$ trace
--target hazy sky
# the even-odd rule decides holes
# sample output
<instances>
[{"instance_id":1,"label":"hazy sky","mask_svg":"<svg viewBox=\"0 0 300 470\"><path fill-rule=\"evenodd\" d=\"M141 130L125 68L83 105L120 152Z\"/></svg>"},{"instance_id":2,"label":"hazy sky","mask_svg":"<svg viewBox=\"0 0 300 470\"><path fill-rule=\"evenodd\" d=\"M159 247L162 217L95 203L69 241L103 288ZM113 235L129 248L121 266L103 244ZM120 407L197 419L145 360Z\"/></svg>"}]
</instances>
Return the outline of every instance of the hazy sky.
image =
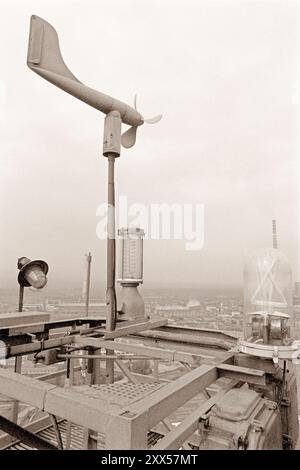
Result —
<instances>
[{"instance_id":1,"label":"hazy sky","mask_svg":"<svg viewBox=\"0 0 300 470\"><path fill-rule=\"evenodd\" d=\"M49 285L64 279L81 282L83 274L83 254L89 250L93 253L93 281L105 281L106 244L96 238L96 207L106 201L106 161L102 154L103 115L51 85L28 69L26 61L30 14L37 14L51 23L59 34L61 51L69 68L82 82L131 104L137 92L139 111L148 118L162 112L163 120L155 126L145 125L139 129L137 143L133 149L123 151L116 165L117 195L127 195L131 203L196 203L205 205L204 249L187 252L183 241L145 241L144 281L208 285L241 285L243 261L248 252L272 243L271 220L277 218L279 246L292 261L295 279L300 280L299 245L299 115L300 99L299 40L299 1L188 0L59 0L0 0L0 42L1 64L0 89L0 213L1 219L0 286L15 285L17 257L45 258L50 265Z\"/></svg>"}]
</instances>

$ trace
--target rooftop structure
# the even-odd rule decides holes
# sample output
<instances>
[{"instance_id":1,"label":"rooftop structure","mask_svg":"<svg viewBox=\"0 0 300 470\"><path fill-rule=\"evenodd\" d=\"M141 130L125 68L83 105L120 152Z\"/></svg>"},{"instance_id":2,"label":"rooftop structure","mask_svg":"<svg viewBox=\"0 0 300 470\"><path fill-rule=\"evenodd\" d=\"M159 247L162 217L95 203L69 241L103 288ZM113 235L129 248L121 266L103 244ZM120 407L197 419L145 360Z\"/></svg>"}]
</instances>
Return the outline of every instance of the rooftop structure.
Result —
<instances>
[{"instance_id":1,"label":"rooftop structure","mask_svg":"<svg viewBox=\"0 0 300 470\"><path fill-rule=\"evenodd\" d=\"M234 448L239 428L232 426L220 443L213 430L205 436L201 433L201 418L209 415L222 430L228 423L226 416L238 400L249 401L250 416L245 408L239 416L250 434L255 419L272 419L272 429L264 428L259 441L243 441L239 446L246 448L265 448L267 433L277 429L280 437L284 435L280 415L280 407L275 406L277 400L269 381L278 374L280 370L272 360L260 360L236 352L236 337L221 331L168 326L166 320L159 319L143 322L120 322L114 332L107 332L104 321L90 317L54 322L36 320L28 314L23 314L23 319L14 318L14 324L9 316L1 322L0 334L7 347L7 359L26 354L34 354L35 359L45 364L65 363L65 368L33 379L6 368L0 368L0 392L13 400L18 400L35 410L39 418L24 426L7 418L0 418L0 425L10 436L0 436L0 448L48 448L165 449L188 448ZM122 378L113 384L103 383L100 378L106 371L100 366L107 357L102 351L113 348L112 359ZM268 443L268 448L281 448L297 441L298 429L293 418L297 410L289 409L287 427L291 441L287 442L280 438ZM156 365L162 361L184 364L185 372L173 380L165 380ZM144 359L151 362L152 376L130 371L129 362ZM290 371L285 379L288 394L294 407L295 376ZM262 389L268 390L268 401L260 394ZM83 377L82 383L78 385L77 374ZM59 386L57 379L65 377ZM86 359L87 369L82 365ZM31 340L25 338L29 333ZM24 340L16 342L17 337ZM192 399L194 405L188 405ZM270 399L274 406L270 408Z\"/></svg>"},{"instance_id":2,"label":"rooftop structure","mask_svg":"<svg viewBox=\"0 0 300 470\"><path fill-rule=\"evenodd\" d=\"M107 282L105 315L92 316L89 298L89 269L85 292L85 302L66 304L71 310L78 307L84 311L84 315L61 319L51 319L49 313L40 312L30 313L23 312L23 286L41 288L47 283L48 264L40 260L32 262L26 257L19 266L20 299L18 313L0 316L0 394L11 406L11 415L0 415L0 428L4 433L0 438L0 448L5 449L128 449L159 450L188 449L292 449L296 447L299 434L296 379L293 366L300 360L299 346L294 341L290 305L291 274L288 263L275 247L251 258L245 270L245 325L243 339L227 332L211 328L171 325L166 317L145 315L144 305L136 286L143 281L142 246L143 230L138 228L123 229L122 260L120 282L125 293L119 311L115 286L115 218L114 161L120 156L121 146L129 148L135 144L137 128L145 122L157 122L161 116L147 120L135 109L112 97L85 86L67 69L60 52L57 34L51 25L37 16L32 16L27 62L30 69L53 84L105 114L103 153L108 162ZM57 365L57 369L33 377L23 365L23 358L46 367ZM233 316L223 301L219 309L212 305L205 311L206 315L222 316L231 322ZM177 308L184 315L188 312L198 315L202 308L198 302ZM122 123L132 126L121 135ZM160 311L171 310L168 305Z\"/></svg>"}]
</instances>

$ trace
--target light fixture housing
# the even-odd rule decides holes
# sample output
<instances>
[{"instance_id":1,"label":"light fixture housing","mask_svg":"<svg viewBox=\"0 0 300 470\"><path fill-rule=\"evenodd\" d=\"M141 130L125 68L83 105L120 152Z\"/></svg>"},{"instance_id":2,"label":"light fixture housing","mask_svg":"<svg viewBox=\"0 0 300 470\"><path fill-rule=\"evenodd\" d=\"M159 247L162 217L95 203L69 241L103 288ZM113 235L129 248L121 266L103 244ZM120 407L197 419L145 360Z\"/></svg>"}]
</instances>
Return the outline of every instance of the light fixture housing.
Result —
<instances>
[{"instance_id":1,"label":"light fixture housing","mask_svg":"<svg viewBox=\"0 0 300 470\"><path fill-rule=\"evenodd\" d=\"M258 251L249 256L244 269L244 337L240 342L240 350L245 353L261 357L272 357L275 363L280 359L292 359L296 347L294 341L294 320L292 296L293 292L292 270L289 262L283 253L273 248L266 248Z\"/></svg>"},{"instance_id":2,"label":"light fixture housing","mask_svg":"<svg viewBox=\"0 0 300 470\"><path fill-rule=\"evenodd\" d=\"M138 290L139 284L143 283L143 242L144 232L141 228L135 227L130 228L122 228L117 231L120 238L121 245L120 250L121 257L120 262L120 277L118 280L122 287L121 302L121 307L119 311L119 319L128 320L144 321L148 318L145 314L145 307L143 299Z\"/></svg>"},{"instance_id":3,"label":"light fixture housing","mask_svg":"<svg viewBox=\"0 0 300 470\"><path fill-rule=\"evenodd\" d=\"M45 261L41 260L33 260L33 261L26 257L22 257L18 259L17 267L20 270L18 276L18 282L21 286L26 287L32 287L36 289L42 289L47 283L47 278L46 276L48 272L48 265Z\"/></svg>"},{"instance_id":4,"label":"light fixture housing","mask_svg":"<svg viewBox=\"0 0 300 470\"><path fill-rule=\"evenodd\" d=\"M143 241L144 233L143 229L136 227L130 228L122 228L117 231L121 242L120 252L121 256L120 263L120 276L118 280L120 284L137 284L143 283Z\"/></svg>"}]
</instances>

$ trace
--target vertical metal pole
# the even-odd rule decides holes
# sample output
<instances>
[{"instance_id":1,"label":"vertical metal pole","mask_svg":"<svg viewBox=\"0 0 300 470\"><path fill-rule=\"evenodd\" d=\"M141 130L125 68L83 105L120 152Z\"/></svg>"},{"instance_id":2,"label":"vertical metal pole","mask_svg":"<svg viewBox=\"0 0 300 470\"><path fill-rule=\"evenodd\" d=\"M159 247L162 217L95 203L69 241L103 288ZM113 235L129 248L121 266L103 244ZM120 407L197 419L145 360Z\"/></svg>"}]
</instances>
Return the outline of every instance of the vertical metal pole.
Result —
<instances>
[{"instance_id":1,"label":"vertical metal pole","mask_svg":"<svg viewBox=\"0 0 300 470\"><path fill-rule=\"evenodd\" d=\"M105 118L103 142L103 154L108 160L108 197L107 252L107 279L106 302L107 306L106 325L106 330L110 331L115 329L116 323L116 306L115 277L115 197L114 174L114 166L115 158L120 157L121 139L121 116L119 111L111 111ZM106 371L107 383L113 383L114 379L114 363L113 359L107 359L106 364ZM113 350L106 350L106 355L113 355Z\"/></svg>"},{"instance_id":2,"label":"vertical metal pole","mask_svg":"<svg viewBox=\"0 0 300 470\"><path fill-rule=\"evenodd\" d=\"M94 433L93 430L89 429L90 428L85 428L83 434L83 449L85 450L89 450L96 449L97 447L97 442L91 437ZM90 386L94 384L95 376L95 362L96 361L91 358L89 358L87 364L87 368L86 383ZM88 348L88 354L90 355L94 355L96 351L92 348Z\"/></svg>"},{"instance_id":3,"label":"vertical metal pole","mask_svg":"<svg viewBox=\"0 0 300 470\"><path fill-rule=\"evenodd\" d=\"M24 290L24 286L20 284L19 291L19 302L18 311L21 312L23 311L23 306Z\"/></svg>"},{"instance_id":4,"label":"vertical metal pole","mask_svg":"<svg viewBox=\"0 0 300 470\"><path fill-rule=\"evenodd\" d=\"M74 359L72 359L68 358L66 362L67 373L66 374L65 387L71 387L74 383L74 367L75 363ZM69 419L67 422L66 439L66 449L69 450L71 449L72 433L72 423ZM76 328L73 324L72 329L73 330Z\"/></svg>"},{"instance_id":5,"label":"vertical metal pole","mask_svg":"<svg viewBox=\"0 0 300 470\"><path fill-rule=\"evenodd\" d=\"M85 311L87 317L88 315L89 304L90 290L90 281L91 267L91 263L92 257L90 251L88 255L86 255L87 261L87 269L86 288L86 292L85 307Z\"/></svg>"},{"instance_id":6,"label":"vertical metal pole","mask_svg":"<svg viewBox=\"0 0 300 470\"><path fill-rule=\"evenodd\" d=\"M110 331L115 329L116 323L116 307L115 284L115 199L114 176L114 165L115 157L111 153L108 157L108 225L107 248L107 284L106 299L107 307L106 330ZM106 383L113 383L114 379L114 359L106 359ZM113 355L115 351L111 350L106 350L106 355Z\"/></svg>"},{"instance_id":7,"label":"vertical metal pole","mask_svg":"<svg viewBox=\"0 0 300 470\"><path fill-rule=\"evenodd\" d=\"M94 359L93 362L94 362L93 367L93 384L98 385L96 384L100 384L101 376L101 360L99 359ZM94 350L94 354L97 355L101 353L101 348L99 349Z\"/></svg>"},{"instance_id":8,"label":"vertical metal pole","mask_svg":"<svg viewBox=\"0 0 300 470\"><path fill-rule=\"evenodd\" d=\"M17 424L18 421L19 403L18 401L14 401L12 407L12 421ZM24 288L24 286L20 284L19 289L19 302L18 311L21 312L23 311ZM19 374L21 373L22 365L22 356L16 356L15 359L14 372Z\"/></svg>"},{"instance_id":9,"label":"vertical metal pole","mask_svg":"<svg viewBox=\"0 0 300 470\"><path fill-rule=\"evenodd\" d=\"M67 381L66 385L70 387L73 385L74 381L74 360L72 359L67 359ZM72 435L72 423L69 419L67 422L66 439L66 448L68 451L71 447Z\"/></svg>"},{"instance_id":10,"label":"vertical metal pole","mask_svg":"<svg viewBox=\"0 0 300 470\"><path fill-rule=\"evenodd\" d=\"M159 360L154 359L153 362L153 376L156 381L159 381Z\"/></svg>"},{"instance_id":11,"label":"vertical metal pole","mask_svg":"<svg viewBox=\"0 0 300 470\"><path fill-rule=\"evenodd\" d=\"M86 384L90 386L93 384L93 372L94 364L93 359L89 358L87 362L87 369L86 380ZM87 348L88 353L89 355L93 355L94 353L94 349L92 348Z\"/></svg>"},{"instance_id":12,"label":"vertical metal pole","mask_svg":"<svg viewBox=\"0 0 300 470\"><path fill-rule=\"evenodd\" d=\"M12 407L12 421L17 424L18 422L19 403L18 401L14 401ZM15 361L14 372L19 374L21 373L22 363L22 356L17 356L15 359Z\"/></svg>"},{"instance_id":13,"label":"vertical metal pole","mask_svg":"<svg viewBox=\"0 0 300 470\"><path fill-rule=\"evenodd\" d=\"M115 158L113 154L109 154L108 157L108 222L107 251L107 289L106 293L107 309L106 329L110 331L115 329L116 323L116 307L115 284L115 199L114 176L114 166Z\"/></svg>"}]
</instances>

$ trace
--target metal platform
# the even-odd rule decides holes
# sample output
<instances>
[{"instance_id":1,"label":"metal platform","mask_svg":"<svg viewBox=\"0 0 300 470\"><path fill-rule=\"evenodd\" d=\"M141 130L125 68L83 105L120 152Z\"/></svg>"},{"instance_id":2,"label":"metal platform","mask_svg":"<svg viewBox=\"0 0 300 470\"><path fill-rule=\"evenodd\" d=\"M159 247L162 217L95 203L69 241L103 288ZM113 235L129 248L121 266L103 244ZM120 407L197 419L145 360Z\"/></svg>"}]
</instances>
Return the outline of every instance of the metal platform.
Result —
<instances>
[{"instance_id":1,"label":"metal platform","mask_svg":"<svg viewBox=\"0 0 300 470\"><path fill-rule=\"evenodd\" d=\"M236 338L221 331L161 326L161 319L154 322L124 322L114 331L114 337L105 337L105 332L99 319L84 318L64 321L22 325L4 325L0 335L7 347L7 359L15 357L15 371L0 367L0 392L13 402L12 421L2 419L2 428L8 434L0 439L0 448L21 449L31 448L110 449L146 449L151 447L155 450L188 448L199 445L199 439L193 440L199 428L199 422L228 391L243 382L262 389L268 386L268 376L277 374L272 361L248 357L236 351ZM67 361L62 370L35 378L22 375L21 357L33 353L46 364ZM45 421L22 427L18 423L18 402L24 403L42 413ZM180 364L182 375L169 380L160 376L158 364L161 360L161 366L165 363ZM132 367L133 360L152 362L152 375L137 370ZM107 368L100 367L100 361L111 362L121 380L111 383ZM82 368L81 382L76 381L75 372ZM184 405L188 407L189 413L182 412ZM220 389L214 386L222 381ZM193 407L188 403L193 400Z\"/></svg>"},{"instance_id":2,"label":"metal platform","mask_svg":"<svg viewBox=\"0 0 300 470\"><path fill-rule=\"evenodd\" d=\"M218 378L218 370L216 366L203 365L186 373L171 383L159 383L155 382L141 383L116 383L107 385L60 387L52 385L5 370L0 370L0 385L4 394L17 400L21 400L48 414L64 420L70 421L78 426L90 430L93 435L105 435L105 448L112 449L148 448L148 433L174 411L203 390Z\"/></svg>"}]
</instances>

